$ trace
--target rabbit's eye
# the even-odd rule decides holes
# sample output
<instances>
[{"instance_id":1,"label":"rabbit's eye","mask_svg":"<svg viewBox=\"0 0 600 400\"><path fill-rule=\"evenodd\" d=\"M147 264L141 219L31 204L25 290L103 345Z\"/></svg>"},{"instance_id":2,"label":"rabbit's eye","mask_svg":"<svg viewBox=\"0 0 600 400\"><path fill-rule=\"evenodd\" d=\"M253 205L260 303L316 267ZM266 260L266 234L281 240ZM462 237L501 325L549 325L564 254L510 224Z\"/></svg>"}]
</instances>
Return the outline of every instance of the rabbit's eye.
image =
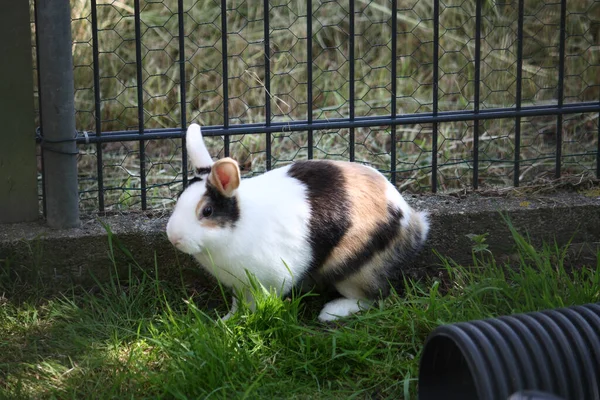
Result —
<instances>
[{"instance_id":1,"label":"rabbit's eye","mask_svg":"<svg viewBox=\"0 0 600 400\"><path fill-rule=\"evenodd\" d=\"M203 217L206 217L204 218L211 216L213 214L213 210L212 206L207 206L203 208L202 213Z\"/></svg>"}]
</instances>

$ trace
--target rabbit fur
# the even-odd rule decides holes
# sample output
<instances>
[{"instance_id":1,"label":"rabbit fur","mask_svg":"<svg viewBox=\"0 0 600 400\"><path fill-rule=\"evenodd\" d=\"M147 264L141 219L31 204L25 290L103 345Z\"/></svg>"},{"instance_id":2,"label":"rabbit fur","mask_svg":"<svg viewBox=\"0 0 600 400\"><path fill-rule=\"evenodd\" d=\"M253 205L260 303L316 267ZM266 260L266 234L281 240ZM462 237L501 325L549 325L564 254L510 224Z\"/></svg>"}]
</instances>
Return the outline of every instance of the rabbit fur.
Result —
<instances>
[{"instance_id":1,"label":"rabbit fur","mask_svg":"<svg viewBox=\"0 0 600 400\"><path fill-rule=\"evenodd\" d=\"M227 318L237 311L238 298L246 299L253 310L254 303L249 290L248 271L264 286L276 290L279 295L287 295L294 288L314 283L335 288L341 297L327 303L319 314L320 321L329 321L355 313L371 305L376 298L389 292L389 280L398 275L426 241L429 229L428 214L411 208L392 184L381 174L373 168L350 162L321 160L299 161L252 178L242 180L237 162L228 157L214 162L205 146L199 125L193 123L186 132L186 147L194 169L194 177L179 198L167 225L167 237L177 249L192 256L224 285L232 289L234 294L230 312L223 319Z\"/></svg>"}]
</instances>

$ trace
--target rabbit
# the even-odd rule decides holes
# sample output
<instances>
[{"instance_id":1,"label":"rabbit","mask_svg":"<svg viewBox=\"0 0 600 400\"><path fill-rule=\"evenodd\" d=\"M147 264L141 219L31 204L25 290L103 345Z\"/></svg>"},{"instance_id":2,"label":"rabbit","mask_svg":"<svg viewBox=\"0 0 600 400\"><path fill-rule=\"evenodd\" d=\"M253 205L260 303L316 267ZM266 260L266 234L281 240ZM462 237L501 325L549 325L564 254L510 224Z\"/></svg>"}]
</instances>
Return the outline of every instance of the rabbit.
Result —
<instances>
[{"instance_id":1,"label":"rabbit","mask_svg":"<svg viewBox=\"0 0 600 400\"><path fill-rule=\"evenodd\" d=\"M191 255L210 273L234 293L229 313L221 319L226 320L238 310L238 299L246 299L252 312L256 308L249 290L248 271L265 287L285 296L295 287L300 288L312 282L335 290L342 296L325 304L318 317L319 321L332 321L370 307L376 299L389 294L390 281L423 246L429 231L428 213L412 209L392 184L374 168L350 162L325 160L302 160L270 171L258 176L242 180L237 162L231 158L222 158L214 163L208 152L198 124L191 124L186 133L186 148L194 168L194 176L178 198L166 229L168 239L178 250Z\"/></svg>"}]
</instances>

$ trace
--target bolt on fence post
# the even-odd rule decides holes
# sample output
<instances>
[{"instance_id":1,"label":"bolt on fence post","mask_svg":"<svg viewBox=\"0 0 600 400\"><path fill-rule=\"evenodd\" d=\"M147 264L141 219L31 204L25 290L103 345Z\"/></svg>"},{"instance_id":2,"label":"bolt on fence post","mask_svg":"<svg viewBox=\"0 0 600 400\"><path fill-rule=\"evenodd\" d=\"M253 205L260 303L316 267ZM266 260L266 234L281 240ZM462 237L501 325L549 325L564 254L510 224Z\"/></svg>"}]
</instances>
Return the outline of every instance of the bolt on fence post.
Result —
<instances>
[{"instance_id":1,"label":"bolt on fence post","mask_svg":"<svg viewBox=\"0 0 600 400\"><path fill-rule=\"evenodd\" d=\"M66 228L80 226L78 194L76 130L75 121L73 69L70 6L70 0L37 0L36 5L39 54L38 64L39 68L41 97L41 107L43 111L43 118L41 122L42 144L44 159L44 172L46 185L47 223L52 228Z\"/></svg>"}]
</instances>

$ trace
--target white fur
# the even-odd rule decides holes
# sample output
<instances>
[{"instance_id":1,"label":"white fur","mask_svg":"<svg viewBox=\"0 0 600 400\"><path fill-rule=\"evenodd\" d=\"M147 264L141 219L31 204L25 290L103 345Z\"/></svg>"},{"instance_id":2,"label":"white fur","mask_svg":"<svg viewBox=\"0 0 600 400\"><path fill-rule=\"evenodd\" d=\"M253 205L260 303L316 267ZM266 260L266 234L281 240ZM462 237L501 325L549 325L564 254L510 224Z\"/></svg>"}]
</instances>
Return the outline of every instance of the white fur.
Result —
<instances>
[{"instance_id":1,"label":"white fur","mask_svg":"<svg viewBox=\"0 0 600 400\"><path fill-rule=\"evenodd\" d=\"M232 299L230 309L228 313L225 316L221 317L222 322L223 321L226 321L232 317L237 311L238 310L238 306L237 299L234 297L232 297Z\"/></svg>"},{"instance_id":2,"label":"white fur","mask_svg":"<svg viewBox=\"0 0 600 400\"><path fill-rule=\"evenodd\" d=\"M420 224L422 228L421 234L423 238L427 238L429 234L430 225L429 218L429 214L425 211L413 211L413 213L414 217L419 219L420 220Z\"/></svg>"},{"instance_id":3,"label":"white fur","mask_svg":"<svg viewBox=\"0 0 600 400\"><path fill-rule=\"evenodd\" d=\"M386 196L388 200L393 204L397 205L400 210L402 215L401 227L406 228L413 213L415 212L408 204L395 187L389 182L387 182L386 187Z\"/></svg>"},{"instance_id":4,"label":"white fur","mask_svg":"<svg viewBox=\"0 0 600 400\"><path fill-rule=\"evenodd\" d=\"M205 145L201 132L201 127L197 124L191 124L186 133L186 150L191 161L195 168L202 167L207 167L212 165L213 161Z\"/></svg>"},{"instance_id":5,"label":"white fur","mask_svg":"<svg viewBox=\"0 0 600 400\"><path fill-rule=\"evenodd\" d=\"M237 191L238 204L240 209L240 217L234 228L203 228L195 214L196 205L205 190L205 182L195 183L183 192L167 225L167 235L179 250L192 255L212 274L228 287L240 288L248 284L246 270L252 272L265 287L285 292L291 290L293 279L299 279L307 268L311 255L311 249L308 240L308 222L310 218L310 209L305 186L299 182L286 176L287 167L277 169L254 178L242 181Z\"/></svg>"},{"instance_id":6,"label":"white fur","mask_svg":"<svg viewBox=\"0 0 600 400\"><path fill-rule=\"evenodd\" d=\"M206 179L193 184L182 193L167 225L167 234L171 242L182 252L193 255L207 271L214 275L222 284L233 289L235 293L230 312L222 319L227 320L238 308L238 300L245 299L253 310L255 305L248 289L249 282L247 271L254 275L263 286L281 293L288 293L293 285L301 279L308 268L312 255L309 226L311 212L306 187L299 181L288 176L289 167L283 167L250 179L242 180L235 194L241 214L234 227L204 227L196 214L196 208L206 189ZM319 316L320 321L329 321L355 313L372 304L370 300L358 300L363 296L351 284L342 282L335 286L345 298L340 298L326 304ZM186 135L188 153L195 168L204 168L214 164L204 144L199 125L191 124ZM388 181L385 196L402 211L402 226L406 228L413 217L421 218L423 227L428 230L427 214L414 211L395 188Z\"/></svg>"},{"instance_id":7,"label":"white fur","mask_svg":"<svg viewBox=\"0 0 600 400\"><path fill-rule=\"evenodd\" d=\"M335 320L341 317L345 317L358 312L371 306L373 301L344 298L339 298L325 304L318 317L319 320L323 322L327 322Z\"/></svg>"},{"instance_id":8,"label":"white fur","mask_svg":"<svg viewBox=\"0 0 600 400\"><path fill-rule=\"evenodd\" d=\"M422 237L424 238L428 237L430 225L429 220L429 214L424 211L417 211L410 206L394 186L388 182L386 190L386 198L394 204L398 205L402 213L402 218L401 225L405 230L408 226L410 220L415 218L419 220L418 225L422 226Z\"/></svg>"}]
</instances>

